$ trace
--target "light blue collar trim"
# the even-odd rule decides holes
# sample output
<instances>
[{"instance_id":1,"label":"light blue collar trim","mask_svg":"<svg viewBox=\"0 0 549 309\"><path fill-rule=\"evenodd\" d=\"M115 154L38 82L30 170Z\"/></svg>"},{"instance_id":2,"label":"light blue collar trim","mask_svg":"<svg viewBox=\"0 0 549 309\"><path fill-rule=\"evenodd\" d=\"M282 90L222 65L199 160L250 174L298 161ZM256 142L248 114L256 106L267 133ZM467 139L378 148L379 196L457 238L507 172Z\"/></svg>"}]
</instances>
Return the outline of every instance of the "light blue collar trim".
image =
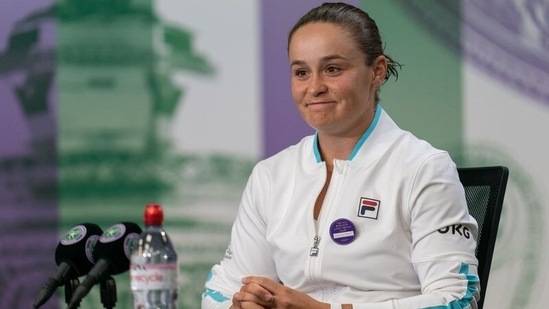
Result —
<instances>
[{"instance_id":1,"label":"light blue collar trim","mask_svg":"<svg viewBox=\"0 0 549 309\"><path fill-rule=\"evenodd\" d=\"M378 122L381 114L382 108L378 103L375 110L375 112L374 117L370 125L366 131L364 133L355 146L353 150L349 156L348 159L350 161L353 159L360 149L364 143L368 138L371 134L377 125Z\"/></svg>"},{"instance_id":2,"label":"light blue collar trim","mask_svg":"<svg viewBox=\"0 0 549 309\"><path fill-rule=\"evenodd\" d=\"M313 149L316 161L318 163L322 162L322 159L319 151L318 144L318 132L319 131L315 132L313 143Z\"/></svg>"},{"instance_id":3,"label":"light blue collar trim","mask_svg":"<svg viewBox=\"0 0 549 309\"><path fill-rule=\"evenodd\" d=\"M349 162L353 159L360 149L364 143L368 138L376 127L380 117L382 109L379 103L376 107L374 117L371 123L368 128L361 137L355 146L348 158ZM313 150L316 161L318 163L322 162L322 160L318 146L318 131L314 134L313 146Z\"/></svg>"}]
</instances>

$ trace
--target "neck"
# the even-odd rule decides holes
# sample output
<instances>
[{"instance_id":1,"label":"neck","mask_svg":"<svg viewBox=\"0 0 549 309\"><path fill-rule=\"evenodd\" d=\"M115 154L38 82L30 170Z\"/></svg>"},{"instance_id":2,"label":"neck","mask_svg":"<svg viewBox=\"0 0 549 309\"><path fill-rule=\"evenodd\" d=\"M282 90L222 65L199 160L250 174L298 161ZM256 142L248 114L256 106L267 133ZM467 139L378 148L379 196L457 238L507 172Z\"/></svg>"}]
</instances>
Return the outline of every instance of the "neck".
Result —
<instances>
[{"instance_id":1,"label":"neck","mask_svg":"<svg viewBox=\"0 0 549 309\"><path fill-rule=\"evenodd\" d=\"M367 118L358 125L353 128L348 130L344 133L337 133L326 131L318 130L317 135L318 149L322 158L322 160L326 162L328 166L332 165L334 159L343 160L347 160L355 149L359 141L364 135L368 129L372 124L377 106L376 106L371 114L369 114Z\"/></svg>"},{"instance_id":2,"label":"neck","mask_svg":"<svg viewBox=\"0 0 549 309\"><path fill-rule=\"evenodd\" d=\"M337 137L328 135L324 135L319 133L318 140L319 145L319 150L323 159L329 167L332 165L334 159L343 160L347 160L357 143L361 136L343 137Z\"/></svg>"}]
</instances>

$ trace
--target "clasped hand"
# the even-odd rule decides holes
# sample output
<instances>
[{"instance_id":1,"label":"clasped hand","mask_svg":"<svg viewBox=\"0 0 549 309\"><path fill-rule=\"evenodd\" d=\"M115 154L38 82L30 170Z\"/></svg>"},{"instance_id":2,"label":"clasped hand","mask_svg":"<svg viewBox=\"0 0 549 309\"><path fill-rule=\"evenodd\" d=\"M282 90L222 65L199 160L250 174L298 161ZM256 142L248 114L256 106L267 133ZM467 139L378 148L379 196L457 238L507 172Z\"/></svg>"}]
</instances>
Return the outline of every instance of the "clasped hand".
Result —
<instances>
[{"instance_id":1,"label":"clasped hand","mask_svg":"<svg viewBox=\"0 0 549 309\"><path fill-rule=\"evenodd\" d=\"M297 309L305 309L309 308L320 309L329 309L329 304L322 303L314 299L305 293L294 290L268 278L256 276L244 277L242 281L243 284L239 292L235 293L233 296L231 309L260 309L264 308Z\"/></svg>"}]
</instances>

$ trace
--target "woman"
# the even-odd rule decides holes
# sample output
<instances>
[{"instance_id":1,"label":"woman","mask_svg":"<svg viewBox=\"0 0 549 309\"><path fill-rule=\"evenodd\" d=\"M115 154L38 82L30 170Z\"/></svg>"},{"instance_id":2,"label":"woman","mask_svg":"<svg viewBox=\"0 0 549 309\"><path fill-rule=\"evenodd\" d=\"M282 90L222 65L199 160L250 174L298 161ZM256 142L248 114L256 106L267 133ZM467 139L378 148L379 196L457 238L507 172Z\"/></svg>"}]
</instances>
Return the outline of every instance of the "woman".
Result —
<instances>
[{"instance_id":1,"label":"woman","mask_svg":"<svg viewBox=\"0 0 549 309\"><path fill-rule=\"evenodd\" d=\"M292 80L292 96L303 119L316 130L315 134L257 164L252 173L244 193L225 258L212 268L203 297L202 308L454 308L475 308L478 295L477 261L475 255L477 224L468 213L463 190L454 164L448 154L398 128L378 102L379 88L390 75L396 75L399 65L383 53L381 39L375 22L363 11L348 4L326 3L305 14L289 33L288 46Z\"/></svg>"}]
</instances>

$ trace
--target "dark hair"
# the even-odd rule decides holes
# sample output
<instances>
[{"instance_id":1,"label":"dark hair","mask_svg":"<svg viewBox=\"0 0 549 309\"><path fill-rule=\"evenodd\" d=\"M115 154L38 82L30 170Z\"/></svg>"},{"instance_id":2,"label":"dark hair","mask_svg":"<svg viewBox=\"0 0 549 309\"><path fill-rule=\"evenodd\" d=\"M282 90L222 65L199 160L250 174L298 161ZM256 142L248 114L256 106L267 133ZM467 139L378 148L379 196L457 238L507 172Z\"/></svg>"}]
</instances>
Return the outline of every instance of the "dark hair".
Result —
<instances>
[{"instance_id":1,"label":"dark hair","mask_svg":"<svg viewBox=\"0 0 549 309\"><path fill-rule=\"evenodd\" d=\"M393 60L390 56L384 54L382 42L378 28L374 20L364 11L352 5L339 2L341 3L325 3L312 9L299 19L297 23L292 28L288 36L288 48L293 35L299 28L310 23L320 22L323 23L331 23L339 26L348 31L359 48L363 51L366 56L366 61L368 66L372 65L374 60L381 55L386 56L388 63L387 73L385 77L385 82L389 77L394 76L398 80L398 70L403 65ZM376 92L376 102L379 100Z\"/></svg>"}]
</instances>

